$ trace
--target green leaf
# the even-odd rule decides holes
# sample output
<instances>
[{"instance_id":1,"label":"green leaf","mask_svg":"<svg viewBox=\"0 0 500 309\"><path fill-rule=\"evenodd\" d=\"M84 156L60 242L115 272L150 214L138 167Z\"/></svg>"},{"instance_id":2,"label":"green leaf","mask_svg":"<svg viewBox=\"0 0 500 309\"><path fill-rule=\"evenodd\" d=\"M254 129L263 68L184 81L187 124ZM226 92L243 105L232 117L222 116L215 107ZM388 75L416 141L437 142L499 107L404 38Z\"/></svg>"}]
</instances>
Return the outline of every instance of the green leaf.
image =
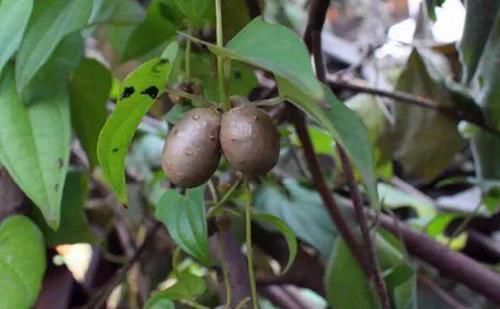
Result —
<instances>
[{"instance_id":1,"label":"green leaf","mask_svg":"<svg viewBox=\"0 0 500 309\"><path fill-rule=\"evenodd\" d=\"M485 46L486 44L500 6L498 1L482 0L466 1L466 13L465 26L462 38L459 45L460 59L462 63L463 70L462 81L467 84L471 81L475 73Z\"/></svg>"},{"instance_id":2,"label":"green leaf","mask_svg":"<svg viewBox=\"0 0 500 309\"><path fill-rule=\"evenodd\" d=\"M149 5L145 20L133 31L126 45L123 55L123 60L127 60L145 55L149 52L158 48L164 45L176 35L176 31L180 30L178 25L166 19L165 18L162 13L163 6L169 5L167 9L172 9L172 4L162 3L162 0L155 0Z\"/></svg>"},{"instance_id":3,"label":"green leaf","mask_svg":"<svg viewBox=\"0 0 500 309\"><path fill-rule=\"evenodd\" d=\"M273 215L284 221L294 232L296 236L318 250L324 257L328 257L331 253L336 233L333 223L324 207L321 199L317 192L307 189L301 186L293 179L285 179L283 183L286 191L282 190L276 185L268 183L259 187L254 200L255 207L258 211Z\"/></svg>"},{"instance_id":4,"label":"green leaf","mask_svg":"<svg viewBox=\"0 0 500 309\"><path fill-rule=\"evenodd\" d=\"M435 111L405 104L394 104L395 124L391 137L393 141L393 159L397 160L402 166L405 174L412 177L418 177L425 181L431 180L444 170L450 163L463 144L457 129L457 122ZM437 68L430 63L415 49L409 57L406 67L397 81L396 90L407 92L417 96L430 97L437 105L451 108L456 106L454 97L442 82L444 78L438 75Z\"/></svg>"},{"instance_id":5,"label":"green leaf","mask_svg":"<svg viewBox=\"0 0 500 309\"><path fill-rule=\"evenodd\" d=\"M110 94L112 82L112 77L109 71L101 64L97 61L92 59L84 59L74 73L71 82L71 115L73 127L81 143L87 154L92 168L98 164L97 155L97 142L100 131L106 120L106 104Z\"/></svg>"},{"instance_id":6,"label":"green leaf","mask_svg":"<svg viewBox=\"0 0 500 309\"><path fill-rule=\"evenodd\" d=\"M60 206L63 188L67 171L70 150L71 128L70 122L69 97L67 86L68 75L79 63L81 52L81 38L76 34L64 40L56 50L52 57L34 78L26 90L28 101L24 102L18 95L14 75L14 68L10 66L6 67L2 75L0 85L0 140L0 160L20 187L42 212L48 224L54 229L58 228L60 217Z\"/></svg>"},{"instance_id":7,"label":"green leaf","mask_svg":"<svg viewBox=\"0 0 500 309\"><path fill-rule=\"evenodd\" d=\"M226 48L221 48L208 44L209 49L216 54L221 54L232 59L241 61L272 72L278 77L285 80L296 88L301 89L304 94L315 100L322 100L324 96L322 87L316 78L311 67L310 56L305 45L300 38L292 31L284 26L271 24L264 22L262 18L257 17L244 28L227 44Z\"/></svg>"},{"instance_id":8,"label":"green leaf","mask_svg":"<svg viewBox=\"0 0 500 309\"><path fill-rule=\"evenodd\" d=\"M71 1L63 0L36 0L32 15L27 29L26 34L16 59L16 75L17 87L20 93L24 89L35 75L47 61L58 45L62 41L65 36L82 28L86 23L90 17L92 6L92 0L75 0Z\"/></svg>"},{"instance_id":9,"label":"green leaf","mask_svg":"<svg viewBox=\"0 0 500 309\"><path fill-rule=\"evenodd\" d=\"M70 171L67 176L63 192L61 215L61 223L57 231L52 230L44 221L40 211L36 211L34 215L35 220L45 236L46 242L50 247L61 244L88 243L97 243L97 236L91 230L86 218L84 211L84 205L88 192L88 186L89 180L87 175L82 171Z\"/></svg>"},{"instance_id":10,"label":"green leaf","mask_svg":"<svg viewBox=\"0 0 500 309\"><path fill-rule=\"evenodd\" d=\"M4 0L0 2L0 72L1 72L5 64L13 55L19 47L20 45L33 8L33 0Z\"/></svg>"},{"instance_id":11,"label":"green leaf","mask_svg":"<svg viewBox=\"0 0 500 309\"><path fill-rule=\"evenodd\" d=\"M386 281L388 291L392 297L393 304L395 309L417 309L417 287L416 272L411 268L406 265L399 265L388 274L385 279Z\"/></svg>"},{"instance_id":12,"label":"green leaf","mask_svg":"<svg viewBox=\"0 0 500 309\"><path fill-rule=\"evenodd\" d=\"M329 261L325 278L326 297L330 306L339 309L362 308L379 308L377 299L365 275L357 262L352 256L346 244L341 238L337 238L332 256Z\"/></svg>"},{"instance_id":13,"label":"green leaf","mask_svg":"<svg viewBox=\"0 0 500 309\"><path fill-rule=\"evenodd\" d=\"M121 85L121 96L114 111L107 120L99 136L97 150L99 162L103 170L104 175L117 195L120 201L125 203L127 200L125 177L125 157L128 151L129 145L133 137L134 133L145 113L147 112L154 102L163 92L178 51L178 43L172 43L167 48L161 58L155 58L145 63L132 72Z\"/></svg>"},{"instance_id":14,"label":"green leaf","mask_svg":"<svg viewBox=\"0 0 500 309\"><path fill-rule=\"evenodd\" d=\"M194 189L187 190L184 196L173 190L169 190L164 193L156 207L155 216L157 219L164 223L167 228L172 239L186 252L199 260L204 264L209 265L213 262L209 254L207 228L206 217L204 203L204 195L205 187L201 186Z\"/></svg>"},{"instance_id":15,"label":"green leaf","mask_svg":"<svg viewBox=\"0 0 500 309\"><path fill-rule=\"evenodd\" d=\"M288 261L282 273L286 273L292 265L295 259L297 252L297 241L294 233L292 229L283 221L279 218L273 215L267 214L261 214L255 213L251 215L254 219L263 223L268 224L272 226L278 230L284 235L288 245L289 255Z\"/></svg>"},{"instance_id":16,"label":"green leaf","mask_svg":"<svg viewBox=\"0 0 500 309\"><path fill-rule=\"evenodd\" d=\"M218 91L218 87L216 75L216 60L211 53L191 53L191 77L193 80L201 82L204 96L211 100L220 101L220 92ZM228 92L229 96L248 96L250 93L258 84L254 71L252 68L245 64L240 62L235 62L231 64L231 69L229 73L228 88Z\"/></svg>"},{"instance_id":17,"label":"green leaf","mask_svg":"<svg viewBox=\"0 0 500 309\"><path fill-rule=\"evenodd\" d=\"M210 6L211 1L207 0L174 0L177 6L184 16L188 18L191 23L196 24L203 18L207 10Z\"/></svg>"},{"instance_id":18,"label":"green leaf","mask_svg":"<svg viewBox=\"0 0 500 309\"><path fill-rule=\"evenodd\" d=\"M304 111L333 136L335 140L343 146L353 163L359 170L363 177L372 207L378 207L378 199L376 185L375 167L372 148L368 133L364 125L358 116L351 110L339 101L328 87L323 86L324 93L329 106L328 110L321 108L318 103L305 95L300 89L295 87L287 81L277 77L280 95L289 100Z\"/></svg>"},{"instance_id":19,"label":"green leaf","mask_svg":"<svg viewBox=\"0 0 500 309\"><path fill-rule=\"evenodd\" d=\"M145 309L160 309L174 308L172 300L193 300L203 294L206 289L206 282L201 278L186 271L176 274L177 282L172 286L159 292L153 294L146 304Z\"/></svg>"},{"instance_id":20,"label":"green leaf","mask_svg":"<svg viewBox=\"0 0 500 309\"><path fill-rule=\"evenodd\" d=\"M0 308L10 309L21 308L31 308L36 300L42 283L43 276L46 266L46 256L44 243L42 234L37 227L28 218L21 216L11 216L4 220L0 226Z\"/></svg>"}]
</instances>

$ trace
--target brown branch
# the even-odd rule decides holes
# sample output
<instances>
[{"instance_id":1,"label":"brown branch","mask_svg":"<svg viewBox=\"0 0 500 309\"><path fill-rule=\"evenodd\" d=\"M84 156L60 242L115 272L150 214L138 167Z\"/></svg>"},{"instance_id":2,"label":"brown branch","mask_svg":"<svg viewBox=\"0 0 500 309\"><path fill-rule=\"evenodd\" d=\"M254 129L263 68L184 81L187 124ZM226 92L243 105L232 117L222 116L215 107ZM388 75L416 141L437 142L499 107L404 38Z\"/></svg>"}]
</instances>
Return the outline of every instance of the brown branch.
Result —
<instances>
[{"instance_id":1,"label":"brown branch","mask_svg":"<svg viewBox=\"0 0 500 309\"><path fill-rule=\"evenodd\" d=\"M383 308L388 309L391 307L385 284L380 270L375 251L365 215L362 198L356 183L352 167L345 152L339 144L337 144L337 151L339 154L349 190L351 199L353 203L356 217L359 225L364 243L364 248L370 268L370 273L375 285L381 303Z\"/></svg>"},{"instance_id":2,"label":"brown branch","mask_svg":"<svg viewBox=\"0 0 500 309\"><path fill-rule=\"evenodd\" d=\"M386 309L390 309L391 307L385 284L377 260L374 247L367 224L363 209L362 199L355 180L352 166L345 152L341 146L337 144L337 150L340 156L343 170L345 175L350 192L351 198L355 207L355 213L360 228L364 246L364 251L366 254L366 259L364 259L364 268L369 277L373 280L382 308ZM322 52L321 35L327 11L330 1L326 0L313 0L311 6L309 13L309 18L305 33L305 42L313 56L316 69L316 73L319 80L324 83L327 82ZM305 156L308 161L316 157L311 146L311 149L307 150L313 153ZM309 164L309 166L319 170L314 173L320 174L319 165ZM318 190L325 190L321 187L325 184L323 179L323 183L318 188ZM330 195L327 189L326 195ZM318 178L321 183L322 179ZM313 171L310 172L314 175Z\"/></svg>"},{"instance_id":3,"label":"brown branch","mask_svg":"<svg viewBox=\"0 0 500 309\"><path fill-rule=\"evenodd\" d=\"M322 174L320 165L313 148L312 144L303 115L294 107L291 111L291 119L298 137L302 146L307 165L312 177L312 180L321 197L323 202L333 221L337 229L356 259L364 270L369 274L369 268L356 240L352 232L344 219L336 202L330 192L323 174Z\"/></svg>"},{"instance_id":4,"label":"brown branch","mask_svg":"<svg viewBox=\"0 0 500 309\"><path fill-rule=\"evenodd\" d=\"M235 308L243 301L251 297L251 293L246 261L245 257L241 251L241 245L232 234L230 228L231 221L227 217L223 217L217 219L217 231L215 235L211 240L210 247L212 253L221 266L223 262L227 270L228 281L230 292L230 308ZM226 302L228 296L226 292L224 283L219 285L219 292L222 300ZM225 279L223 276L223 270L216 272L220 282L223 283Z\"/></svg>"},{"instance_id":5,"label":"brown branch","mask_svg":"<svg viewBox=\"0 0 500 309\"><path fill-rule=\"evenodd\" d=\"M395 220L384 215L379 215L379 221L382 227L395 235L400 235L409 254L413 255L428 263L440 271L441 275L454 280L460 282L478 293L485 296L495 303L500 304L500 275L488 269L472 259L458 252L452 250L435 241L426 235L414 231L405 225ZM373 213L366 213L370 215L375 216Z\"/></svg>"},{"instance_id":6,"label":"brown branch","mask_svg":"<svg viewBox=\"0 0 500 309\"><path fill-rule=\"evenodd\" d=\"M100 308L107 299L115 287L122 282L125 278L128 272L136 262L140 260L146 248L154 239L154 237L161 226L162 222L156 222L155 224L149 231L140 247L136 250L134 254L129 261L123 268L119 269L116 273L95 295L88 303L84 308Z\"/></svg>"},{"instance_id":7,"label":"brown branch","mask_svg":"<svg viewBox=\"0 0 500 309\"><path fill-rule=\"evenodd\" d=\"M332 79L328 79L328 85L332 88L338 88L351 91L358 93L365 93L388 98L395 100L395 102L412 105L438 112L446 117L456 121L466 121L474 124L485 131L497 137L500 137L500 132L486 124L483 119L472 115L473 114L451 107L440 106L435 102L428 98L420 96L415 96L409 93L396 90L389 91L370 87Z\"/></svg>"}]
</instances>

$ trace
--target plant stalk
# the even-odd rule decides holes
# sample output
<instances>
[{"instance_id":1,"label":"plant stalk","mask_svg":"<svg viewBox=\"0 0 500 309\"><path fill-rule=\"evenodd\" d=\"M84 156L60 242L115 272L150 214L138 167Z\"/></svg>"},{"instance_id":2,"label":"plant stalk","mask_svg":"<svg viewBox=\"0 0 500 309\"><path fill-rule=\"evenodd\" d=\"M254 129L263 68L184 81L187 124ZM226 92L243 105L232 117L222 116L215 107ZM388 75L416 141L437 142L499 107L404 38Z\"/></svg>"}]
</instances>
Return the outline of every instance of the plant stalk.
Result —
<instances>
[{"instance_id":1,"label":"plant stalk","mask_svg":"<svg viewBox=\"0 0 500 309\"><path fill-rule=\"evenodd\" d=\"M224 65L225 59L222 55L218 54L217 57L217 72L219 89L220 99L222 100L222 104L224 111L228 111L231 108L229 99L227 94L226 87L224 69ZM223 36L222 13L221 0L215 0L216 12L216 45L221 48L223 47Z\"/></svg>"},{"instance_id":2,"label":"plant stalk","mask_svg":"<svg viewBox=\"0 0 500 309\"><path fill-rule=\"evenodd\" d=\"M245 211L245 216L246 242L247 255L248 273L249 277L253 308L258 309L257 294L256 287L256 283L254 271L252 242L251 223L251 194L249 184L247 179L245 179L246 192Z\"/></svg>"}]
</instances>

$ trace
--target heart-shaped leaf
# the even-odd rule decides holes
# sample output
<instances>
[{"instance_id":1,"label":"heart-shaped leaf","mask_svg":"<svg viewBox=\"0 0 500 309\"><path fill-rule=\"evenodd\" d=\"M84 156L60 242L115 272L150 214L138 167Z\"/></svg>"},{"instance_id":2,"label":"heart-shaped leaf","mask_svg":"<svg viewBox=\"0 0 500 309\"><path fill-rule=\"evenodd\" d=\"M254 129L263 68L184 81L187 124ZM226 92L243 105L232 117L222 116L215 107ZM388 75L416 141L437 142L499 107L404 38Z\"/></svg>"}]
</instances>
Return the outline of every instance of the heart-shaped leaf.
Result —
<instances>
[{"instance_id":1,"label":"heart-shaped leaf","mask_svg":"<svg viewBox=\"0 0 500 309\"><path fill-rule=\"evenodd\" d=\"M1 72L5 64L11 57L19 47L24 34L25 29L28 23L33 7L33 0L4 0L0 2L0 72Z\"/></svg>"},{"instance_id":2,"label":"heart-shaped leaf","mask_svg":"<svg viewBox=\"0 0 500 309\"><path fill-rule=\"evenodd\" d=\"M127 203L127 193L125 179L125 157L134 134L143 117L156 100L163 92L178 52L178 44L174 42L169 45L163 54L161 58L155 58L145 63L132 72L125 80L122 85L120 91L121 95L115 109L106 122L100 133L97 148L98 159L103 170L104 175L122 203Z\"/></svg>"},{"instance_id":3,"label":"heart-shaped leaf","mask_svg":"<svg viewBox=\"0 0 500 309\"><path fill-rule=\"evenodd\" d=\"M206 218L204 203L204 197L205 185L194 189L187 190L184 196L173 190L169 190L164 193L156 207L155 216L157 219L164 223L168 230L170 235L177 245L186 252L199 260L204 264L209 265L213 262L209 254Z\"/></svg>"},{"instance_id":4,"label":"heart-shaped leaf","mask_svg":"<svg viewBox=\"0 0 500 309\"><path fill-rule=\"evenodd\" d=\"M92 8L93 0L75 0L71 1L63 0L36 0L34 6L32 15L22 44L16 59L16 75L17 87L20 93L28 84L35 75L48 60L58 45L67 35L80 29L86 24L90 16Z\"/></svg>"},{"instance_id":5,"label":"heart-shaped leaf","mask_svg":"<svg viewBox=\"0 0 500 309\"><path fill-rule=\"evenodd\" d=\"M39 229L28 218L21 216L13 216L4 220L0 226L0 308L30 308L36 300L42 281L46 266L46 260L43 236Z\"/></svg>"}]
</instances>

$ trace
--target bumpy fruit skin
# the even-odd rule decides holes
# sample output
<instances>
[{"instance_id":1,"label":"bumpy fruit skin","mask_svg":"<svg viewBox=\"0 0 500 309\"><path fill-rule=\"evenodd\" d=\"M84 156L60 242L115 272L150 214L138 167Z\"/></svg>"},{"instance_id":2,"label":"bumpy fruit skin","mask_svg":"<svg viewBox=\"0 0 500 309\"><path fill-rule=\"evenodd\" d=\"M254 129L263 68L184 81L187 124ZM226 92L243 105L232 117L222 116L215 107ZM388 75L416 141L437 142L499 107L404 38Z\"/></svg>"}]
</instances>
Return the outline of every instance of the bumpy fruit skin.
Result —
<instances>
[{"instance_id":1,"label":"bumpy fruit skin","mask_svg":"<svg viewBox=\"0 0 500 309\"><path fill-rule=\"evenodd\" d=\"M190 188L198 186L204 183L212 176L216 169L220 160L221 155L219 138L220 124L221 119L220 114L213 110L206 108L195 108L186 113L182 119L176 123L169 133L163 150L162 167L170 181L178 186L186 188Z\"/></svg>"},{"instance_id":2,"label":"bumpy fruit skin","mask_svg":"<svg viewBox=\"0 0 500 309\"><path fill-rule=\"evenodd\" d=\"M263 110L251 105L246 104L229 111L222 116L220 137L222 149L224 155L234 169L239 171L248 176L253 177L262 175L268 172L276 165L279 154L279 134L272 120Z\"/></svg>"}]
</instances>

